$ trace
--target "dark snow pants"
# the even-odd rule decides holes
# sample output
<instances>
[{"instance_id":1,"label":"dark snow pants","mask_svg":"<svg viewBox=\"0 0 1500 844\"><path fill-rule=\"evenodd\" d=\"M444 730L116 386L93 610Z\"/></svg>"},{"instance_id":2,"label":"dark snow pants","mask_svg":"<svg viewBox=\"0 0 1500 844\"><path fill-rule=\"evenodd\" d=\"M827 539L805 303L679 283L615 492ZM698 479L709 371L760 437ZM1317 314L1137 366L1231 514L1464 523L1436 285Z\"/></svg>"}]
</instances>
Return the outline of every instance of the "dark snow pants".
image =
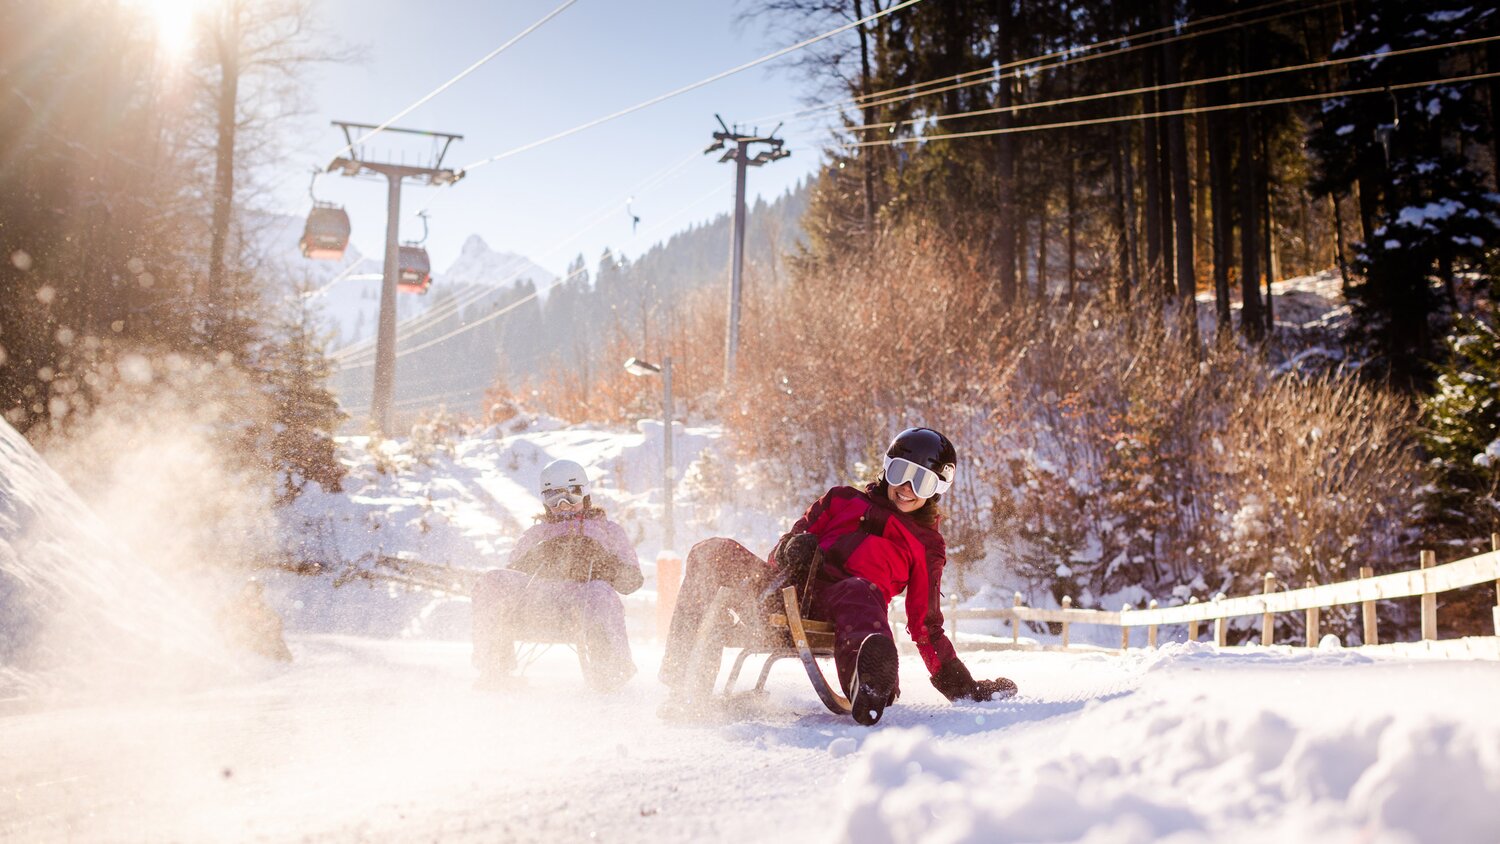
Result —
<instances>
[{"instance_id":1,"label":"dark snow pants","mask_svg":"<svg viewBox=\"0 0 1500 844\"><path fill-rule=\"evenodd\" d=\"M685 562L684 580L678 595L671 621L659 676L662 682L679 692L696 695L711 691L719 669L722 650L728 643L735 627L734 618L727 613L709 628L709 647L702 664L690 677L692 652L710 604L722 586L730 590L729 610L742 621L741 631L755 631L763 628L764 617L761 596L774 572L766 561L735 541L724 538L712 538L696 544L690 551Z\"/></svg>"},{"instance_id":2,"label":"dark snow pants","mask_svg":"<svg viewBox=\"0 0 1500 844\"><path fill-rule=\"evenodd\" d=\"M848 694L859 648L866 636L874 633L892 637L888 616L888 604L877 586L862 578L852 576L833 582L819 581L815 587L810 616L816 619L830 621L835 627L835 663L841 686Z\"/></svg>"},{"instance_id":3,"label":"dark snow pants","mask_svg":"<svg viewBox=\"0 0 1500 844\"><path fill-rule=\"evenodd\" d=\"M711 692L719 668L722 652L734 631L734 620L727 614L709 629L709 653L694 675L690 677L692 651L709 605L721 586L730 588L730 610L740 619L741 636L765 635L765 591L776 573L767 562L735 541L718 537L695 544L685 562L685 575L672 618L660 673L661 682L690 695ZM891 636L886 601L876 586L861 578L849 577L835 582L817 581L809 617L834 623L835 629L835 660L841 684L847 691L860 644L871 632Z\"/></svg>"}]
</instances>

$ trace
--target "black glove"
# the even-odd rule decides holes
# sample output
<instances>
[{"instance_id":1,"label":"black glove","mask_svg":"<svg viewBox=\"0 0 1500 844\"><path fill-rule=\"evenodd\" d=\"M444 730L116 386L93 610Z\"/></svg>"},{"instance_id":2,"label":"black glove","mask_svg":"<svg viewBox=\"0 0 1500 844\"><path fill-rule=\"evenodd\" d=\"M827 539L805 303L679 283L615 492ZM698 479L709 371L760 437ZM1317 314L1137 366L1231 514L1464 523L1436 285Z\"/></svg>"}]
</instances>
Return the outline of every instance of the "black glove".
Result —
<instances>
[{"instance_id":1,"label":"black glove","mask_svg":"<svg viewBox=\"0 0 1500 844\"><path fill-rule=\"evenodd\" d=\"M932 685L947 698L951 701L971 697L975 688L975 682L969 670L960 660L955 657L942 663L938 671L931 678Z\"/></svg>"},{"instance_id":2,"label":"black glove","mask_svg":"<svg viewBox=\"0 0 1500 844\"><path fill-rule=\"evenodd\" d=\"M779 570L790 573L806 573L812 566L819 549L817 536L809 533L788 533L779 540L773 552L773 558Z\"/></svg>"},{"instance_id":3,"label":"black glove","mask_svg":"<svg viewBox=\"0 0 1500 844\"><path fill-rule=\"evenodd\" d=\"M778 612L781 605L780 590L787 586L795 586L798 592L801 612L805 615L809 611L811 603L811 584L821 563L821 553L817 536L809 533L789 533L782 536L773 550L771 558L775 566L775 575L762 594L763 602L770 612Z\"/></svg>"},{"instance_id":4,"label":"black glove","mask_svg":"<svg viewBox=\"0 0 1500 844\"><path fill-rule=\"evenodd\" d=\"M956 657L943 663L931 679L933 686L951 701L966 699L981 702L1008 698L1016 693L1017 688L1014 682L1005 678L975 681L966 666Z\"/></svg>"},{"instance_id":5,"label":"black glove","mask_svg":"<svg viewBox=\"0 0 1500 844\"><path fill-rule=\"evenodd\" d=\"M621 595L629 595L641 587L644 581L643 575L638 567L626 564L620 564L609 581L611 586Z\"/></svg>"}]
</instances>

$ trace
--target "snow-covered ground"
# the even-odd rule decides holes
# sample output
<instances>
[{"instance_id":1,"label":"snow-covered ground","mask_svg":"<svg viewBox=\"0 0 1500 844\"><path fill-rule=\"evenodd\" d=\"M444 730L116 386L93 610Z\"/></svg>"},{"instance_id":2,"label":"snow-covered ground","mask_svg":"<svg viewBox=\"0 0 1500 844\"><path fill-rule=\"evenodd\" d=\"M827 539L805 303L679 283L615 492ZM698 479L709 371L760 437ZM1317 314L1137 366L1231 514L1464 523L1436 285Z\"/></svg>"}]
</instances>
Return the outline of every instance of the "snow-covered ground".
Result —
<instances>
[{"instance_id":1,"label":"snow-covered ground","mask_svg":"<svg viewBox=\"0 0 1500 844\"><path fill-rule=\"evenodd\" d=\"M113 683L72 692L44 668L16 671L0 706L0 841L669 841L806 839L875 842L1493 841L1500 794L1500 662L1398 658L1357 650L1227 649L1176 643L1156 651L1056 653L980 650L965 636L959 648L977 676L1012 676L1022 692L1009 702L951 705L930 687L914 655L903 659L902 697L874 730L824 712L796 663L780 662L762 699L715 724L677 725L659 721L653 565L661 545L660 426L603 432L530 419L423 447L403 439L383 450L384 474L363 440L345 443L352 470L343 494L310 492L282 517L284 536L311 556L351 561L376 551L472 569L498 565L539 506L532 493L541 464L563 456L585 463L596 476L596 497L636 540L649 580L629 605L638 675L619 692L601 696L586 690L572 651L553 645L530 664L523 689L475 692L466 640L467 602L378 582L331 586L331 578L283 576L270 583L270 600L287 621L294 661L287 665L199 649L191 658L220 670L187 672L173 685ZM144 626L138 617L173 616L174 591L147 576L135 577L135 613L108 613L110 588L141 565L11 430L0 443L0 659L26 653L27 639L47 633L45 596L69 595L66 611L142 640L203 630ZM723 499L725 458L718 430L690 426L678 434L678 545L720 532L764 548L795 514L766 511L752 495Z\"/></svg>"},{"instance_id":2,"label":"snow-covered ground","mask_svg":"<svg viewBox=\"0 0 1500 844\"><path fill-rule=\"evenodd\" d=\"M1006 703L950 705L928 686L915 659L905 660L902 699L872 731L822 711L796 665L780 663L757 712L734 722L704 726L663 725L653 714L661 693L649 675L660 653L649 641L636 643L643 674L620 692L603 697L586 692L570 651L554 647L529 669L527 687L511 693L474 692L463 643L294 636L295 663L193 695L13 714L0 719L0 839L11 841L782 841L788 838L869 842L1406 841L1493 842L1496 798L1500 796L1500 727L1494 716L1500 673L1492 663L1381 661L1351 653L1218 652L1188 644L1130 656L992 653L969 655L977 672L1013 676L1024 691Z\"/></svg>"}]
</instances>

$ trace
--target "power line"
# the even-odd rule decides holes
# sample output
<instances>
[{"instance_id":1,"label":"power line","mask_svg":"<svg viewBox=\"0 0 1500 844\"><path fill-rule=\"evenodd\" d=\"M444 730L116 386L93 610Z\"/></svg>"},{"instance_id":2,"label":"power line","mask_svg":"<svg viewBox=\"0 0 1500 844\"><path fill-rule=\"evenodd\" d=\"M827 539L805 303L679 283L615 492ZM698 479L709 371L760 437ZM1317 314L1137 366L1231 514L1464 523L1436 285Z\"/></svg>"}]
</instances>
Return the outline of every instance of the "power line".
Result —
<instances>
[{"instance_id":1,"label":"power line","mask_svg":"<svg viewBox=\"0 0 1500 844\"><path fill-rule=\"evenodd\" d=\"M1034 71L1050 71L1101 59L1117 57L1138 51L1288 17L1303 14L1339 4L1343 0L1328 0L1322 4L1305 7L1213 28L1179 35L1142 44L1133 44L1113 51L1069 57L1035 68ZM1069 51L1061 51L1048 56L1010 62L993 68L960 75L972 76L978 73L990 73L994 75L902 96L896 96L870 103L862 103L860 107L876 107L908 101L927 96L975 86L991 84L1009 78L1017 78L1023 75L1023 69L1038 61L1068 55ZM798 122L822 117L829 113L842 109L843 104L835 104L817 113L789 119ZM1091 49L1097 45L1087 45L1079 49Z\"/></svg>"},{"instance_id":2,"label":"power line","mask_svg":"<svg viewBox=\"0 0 1500 844\"><path fill-rule=\"evenodd\" d=\"M868 22L914 5L923 0L903 0L905 1L873 14L753 60L637 104L541 139L478 161L463 168L464 171L470 171L586 130L728 77L837 35Z\"/></svg>"},{"instance_id":3,"label":"power line","mask_svg":"<svg viewBox=\"0 0 1500 844\"><path fill-rule=\"evenodd\" d=\"M441 336L409 348L399 350L395 356L398 358L424 350L499 318L532 300L570 280L586 273L587 267L582 268L555 281L546 287L539 289L504 307L471 322L466 323ZM725 187L721 184L682 208L670 218L664 220L655 227L660 227L716 194L723 191ZM372 364L368 361L340 365L340 371L365 368ZM605 254L613 258L614 252L610 250Z\"/></svg>"},{"instance_id":4,"label":"power line","mask_svg":"<svg viewBox=\"0 0 1500 844\"><path fill-rule=\"evenodd\" d=\"M1120 56L1132 51L1221 32L1224 28L1201 32L1187 33L1095 56L1076 56L1080 52L1099 49L1143 38L1148 38L1245 14L1264 11L1302 0L1278 0L1263 5L1196 19L1155 29L1068 48L940 78L859 95L846 100L817 104L794 110L756 118L757 122L783 119L796 121L849 107L877 106L970 86L989 83L1018 74L1004 74L1005 71L1059 58L1064 59L1041 69L1050 69L1097 58ZM1302 7L1292 11L1238 22L1235 26L1248 26L1278 19L1293 14L1301 14L1340 4L1344 0L1329 0L1317 5ZM959 82L977 76L991 77L929 91L917 91L925 87ZM892 94L907 95L876 103L863 102Z\"/></svg>"},{"instance_id":5,"label":"power line","mask_svg":"<svg viewBox=\"0 0 1500 844\"><path fill-rule=\"evenodd\" d=\"M1016 134L1052 129L1116 123L1164 117L1184 116L1229 110L1333 99L1341 97L1385 93L1398 90L1476 81L1500 77L1500 71L1423 81L1258 100L1191 107L1146 113L1115 115L1103 117L983 130L961 133L941 134L873 141L856 142L839 145L842 149L951 140L1007 134Z\"/></svg>"},{"instance_id":6,"label":"power line","mask_svg":"<svg viewBox=\"0 0 1500 844\"><path fill-rule=\"evenodd\" d=\"M849 127L848 131L854 132L897 127L903 124L931 124L947 120L975 117L1005 112L1012 113L1039 108L1052 107L1174 89L1212 84L1327 67L1363 61L1379 61L1399 56L1443 49L1467 47L1500 40L1500 34L1454 42L1441 43L1333 59L1328 59L1296 65L1239 72L1233 74L1104 92L960 112L927 116L909 121L893 121Z\"/></svg>"},{"instance_id":7,"label":"power line","mask_svg":"<svg viewBox=\"0 0 1500 844\"><path fill-rule=\"evenodd\" d=\"M439 323L454 313L489 296L496 287L507 285L524 275L525 270L520 270L494 285L476 288L468 293L449 300L401 325L402 333L408 338ZM542 257L555 254L583 233L595 227L617 211L619 202L612 201L602 206L580 227L557 241L542 252ZM630 190L629 196L640 195L662 183L699 157L699 151L695 150L683 158L649 176ZM372 353L373 341L363 341L331 354L330 358L337 362Z\"/></svg>"},{"instance_id":8,"label":"power line","mask_svg":"<svg viewBox=\"0 0 1500 844\"><path fill-rule=\"evenodd\" d=\"M342 270L328 282L318 288L303 295L303 299L312 299L322 294L344 279L348 278L355 268L371 259L365 257L361 257Z\"/></svg>"},{"instance_id":9,"label":"power line","mask_svg":"<svg viewBox=\"0 0 1500 844\"><path fill-rule=\"evenodd\" d=\"M358 139L350 141L346 146L333 156L334 160L341 157L369 139L388 128L398 120L413 111L470 74L491 60L572 5L577 0L565 0L560 5L516 35L465 69L387 120L372 128Z\"/></svg>"}]
</instances>

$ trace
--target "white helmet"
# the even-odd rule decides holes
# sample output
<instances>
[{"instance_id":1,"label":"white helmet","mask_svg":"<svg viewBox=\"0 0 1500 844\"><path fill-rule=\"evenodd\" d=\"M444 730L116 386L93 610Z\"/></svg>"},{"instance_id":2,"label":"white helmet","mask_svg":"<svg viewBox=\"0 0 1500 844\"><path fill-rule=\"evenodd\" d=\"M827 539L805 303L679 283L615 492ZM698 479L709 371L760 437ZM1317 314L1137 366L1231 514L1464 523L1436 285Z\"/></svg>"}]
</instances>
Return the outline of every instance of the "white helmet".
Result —
<instances>
[{"instance_id":1,"label":"white helmet","mask_svg":"<svg viewBox=\"0 0 1500 844\"><path fill-rule=\"evenodd\" d=\"M590 494L590 482L583 466L572 460L560 459L552 462L543 467L540 477L540 491L543 495L550 490L569 490L573 487L578 487L581 495Z\"/></svg>"}]
</instances>

